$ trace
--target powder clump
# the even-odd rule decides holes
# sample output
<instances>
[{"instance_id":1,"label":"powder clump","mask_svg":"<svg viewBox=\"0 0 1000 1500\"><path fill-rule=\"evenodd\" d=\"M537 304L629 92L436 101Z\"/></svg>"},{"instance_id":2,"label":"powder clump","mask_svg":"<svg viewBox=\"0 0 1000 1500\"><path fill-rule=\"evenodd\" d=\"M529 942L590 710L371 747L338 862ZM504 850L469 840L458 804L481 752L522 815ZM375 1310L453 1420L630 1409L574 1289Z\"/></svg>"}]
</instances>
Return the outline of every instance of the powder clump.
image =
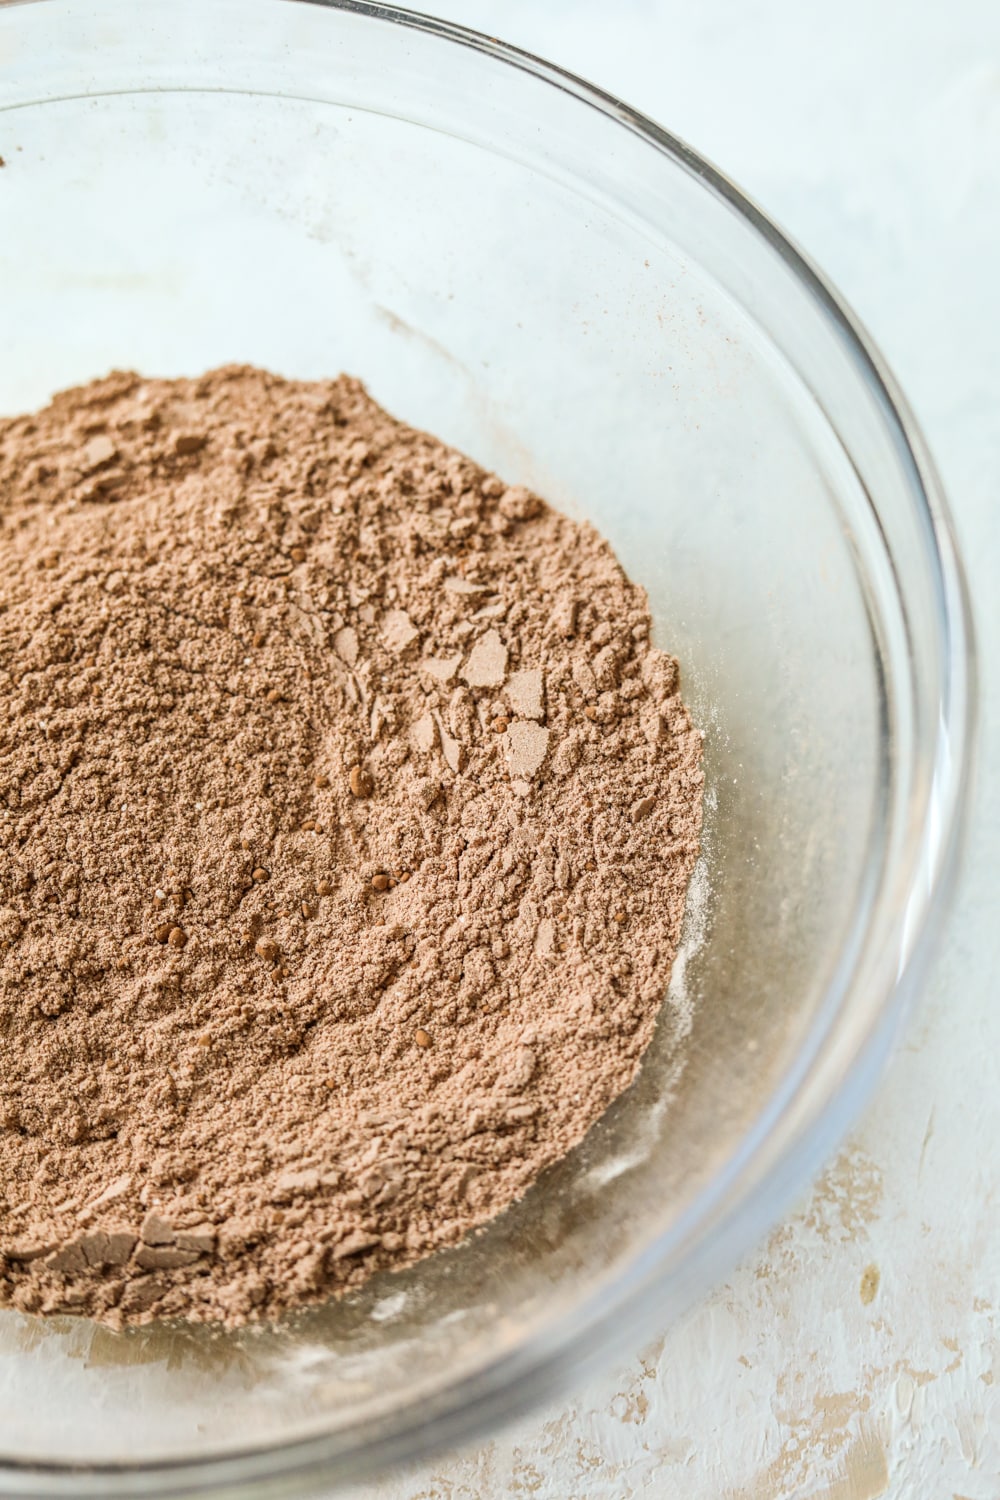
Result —
<instances>
[{"instance_id":1,"label":"powder clump","mask_svg":"<svg viewBox=\"0 0 1000 1500\"><path fill-rule=\"evenodd\" d=\"M676 662L649 644L649 606L598 534L382 411L354 379L299 384L234 366L195 380L157 381L120 373L61 395L39 415L0 421L0 1008L0 1302L31 1312L85 1314L115 1325L165 1316L230 1323L277 1315L453 1244L521 1195L634 1079L667 985L701 828L701 741L679 696Z\"/></svg>"}]
</instances>

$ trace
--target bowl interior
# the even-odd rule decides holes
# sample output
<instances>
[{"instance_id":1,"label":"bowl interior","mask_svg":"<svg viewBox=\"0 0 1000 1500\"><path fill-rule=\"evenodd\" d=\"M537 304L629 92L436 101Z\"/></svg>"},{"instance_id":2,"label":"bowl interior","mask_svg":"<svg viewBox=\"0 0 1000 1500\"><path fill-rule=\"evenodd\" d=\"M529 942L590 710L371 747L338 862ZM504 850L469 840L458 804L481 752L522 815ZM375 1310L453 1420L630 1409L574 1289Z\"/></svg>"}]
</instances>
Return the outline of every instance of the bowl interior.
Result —
<instances>
[{"instance_id":1,"label":"bowl interior","mask_svg":"<svg viewBox=\"0 0 1000 1500\"><path fill-rule=\"evenodd\" d=\"M778 253L688 163L544 78L467 44L365 15L273 1L143 6L52 0L0 13L0 284L4 289L0 412L27 411L60 388L117 367L170 376L244 360L299 378L356 373L386 407L598 525L649 592L661 644L680 655L687 695L707 740L705 851L692 885L687 942L641 1079L573 1156L470 1245L275 1328L221 1334L161 1328L116 1335L87 1324L0 1316L0 1460L78 1462L173 1460L257 1448L321 1432L346 1449L359 1431L386 1431L418 1398L452 1405L463 1380L592 1322L658 1267L669 1271L655 1316L662 1323L691 1284L692 1253L710 1265L713 1227L753 1150L787 1126L792 1087L846 1007L845 992L871 942L892 859L923 774L911 751L930 712L904 667L923 641L899 599L891 558L903 554L916 604L935 589L918 524L906 511L909 472L839 341Z\"/></svg>"}]
</instances>

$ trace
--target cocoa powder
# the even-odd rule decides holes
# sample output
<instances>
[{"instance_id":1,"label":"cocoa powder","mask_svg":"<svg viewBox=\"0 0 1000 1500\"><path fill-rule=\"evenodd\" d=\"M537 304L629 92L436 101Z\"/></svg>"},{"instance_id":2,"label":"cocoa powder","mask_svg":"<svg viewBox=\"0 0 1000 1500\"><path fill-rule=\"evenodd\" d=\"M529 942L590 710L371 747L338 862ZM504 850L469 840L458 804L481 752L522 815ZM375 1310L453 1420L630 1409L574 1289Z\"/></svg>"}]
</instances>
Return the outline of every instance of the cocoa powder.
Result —
<instances>
[{"instance_id":1,"label":"cocoa powder","mask_svg":"<svg viewBox=\"0 0 1000 1500\"><path fill-rule=\"evenodd\" d=\"M294 384L251 368L224 368L197 380L157 381L121 373L61 395L40 415L0 421L0 1038L0 1301L31 1312L80 1312L114 1325L164 1316L234 1323L321 1299L456 1242L521 1195L634 1079L668 981L700 830L700 739L678 694L677 662L651 645L648 605L599 535L383 412L353 379Z\"/></svg>"}]
</instances>

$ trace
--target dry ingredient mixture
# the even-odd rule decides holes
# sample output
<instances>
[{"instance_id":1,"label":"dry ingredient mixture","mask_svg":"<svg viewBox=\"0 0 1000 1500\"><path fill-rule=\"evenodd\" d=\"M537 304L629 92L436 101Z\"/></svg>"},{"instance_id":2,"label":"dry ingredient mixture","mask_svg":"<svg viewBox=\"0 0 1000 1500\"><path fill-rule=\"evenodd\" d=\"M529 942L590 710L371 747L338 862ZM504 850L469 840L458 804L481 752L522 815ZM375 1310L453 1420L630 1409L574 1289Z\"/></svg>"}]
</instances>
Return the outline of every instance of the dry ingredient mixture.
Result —
<instances>
[{"instance_id":1,"label":"dry ingredient mixture","mask_svg":"<svg viewBox=\"0 0 1000 1500\"><path fill-rule=\"evenodd\" d=\"M634 1079L668 981L701 827L701 741L679 696L676 660L651 646L649 606L599 535L383 412L354 379L295 384L254 369L232 366L195 380L157 381L121 373L61 395L40 415L0 421L0 1302L33 1312L79 1312L115 1325L163 1316L236 1323L318 1300L453 1244L520 1196Z\"/></svg>"}]
</instances>

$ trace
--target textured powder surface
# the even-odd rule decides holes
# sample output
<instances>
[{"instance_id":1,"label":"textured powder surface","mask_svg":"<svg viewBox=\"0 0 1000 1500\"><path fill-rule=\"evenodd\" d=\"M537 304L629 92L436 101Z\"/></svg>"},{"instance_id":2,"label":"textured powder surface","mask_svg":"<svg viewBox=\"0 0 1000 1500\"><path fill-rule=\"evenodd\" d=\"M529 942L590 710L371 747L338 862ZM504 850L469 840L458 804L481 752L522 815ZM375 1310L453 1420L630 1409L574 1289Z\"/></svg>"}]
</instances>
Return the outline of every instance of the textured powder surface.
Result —
<instances>
[{"instance_id":1,"label":"textured powder surface","mask_svg":"<svg viewBox=\"0 0 1000 1500\"><path fill-rule=\"evenodd\" d=\"M649 645L649 607L600 536L384 413L353 379L298 385L249 368L224 368L196 381L154 381L123 373L61 395L39 416L0 421L0 1039L0 1301L33 1312L77 1311L113 1324L166 1316L235 1323L315 1301L454 1243L521 1195L634 1078L667 985L700 832L701 742L678 695L677 662Z\"/></svg>"}]
</instances>

